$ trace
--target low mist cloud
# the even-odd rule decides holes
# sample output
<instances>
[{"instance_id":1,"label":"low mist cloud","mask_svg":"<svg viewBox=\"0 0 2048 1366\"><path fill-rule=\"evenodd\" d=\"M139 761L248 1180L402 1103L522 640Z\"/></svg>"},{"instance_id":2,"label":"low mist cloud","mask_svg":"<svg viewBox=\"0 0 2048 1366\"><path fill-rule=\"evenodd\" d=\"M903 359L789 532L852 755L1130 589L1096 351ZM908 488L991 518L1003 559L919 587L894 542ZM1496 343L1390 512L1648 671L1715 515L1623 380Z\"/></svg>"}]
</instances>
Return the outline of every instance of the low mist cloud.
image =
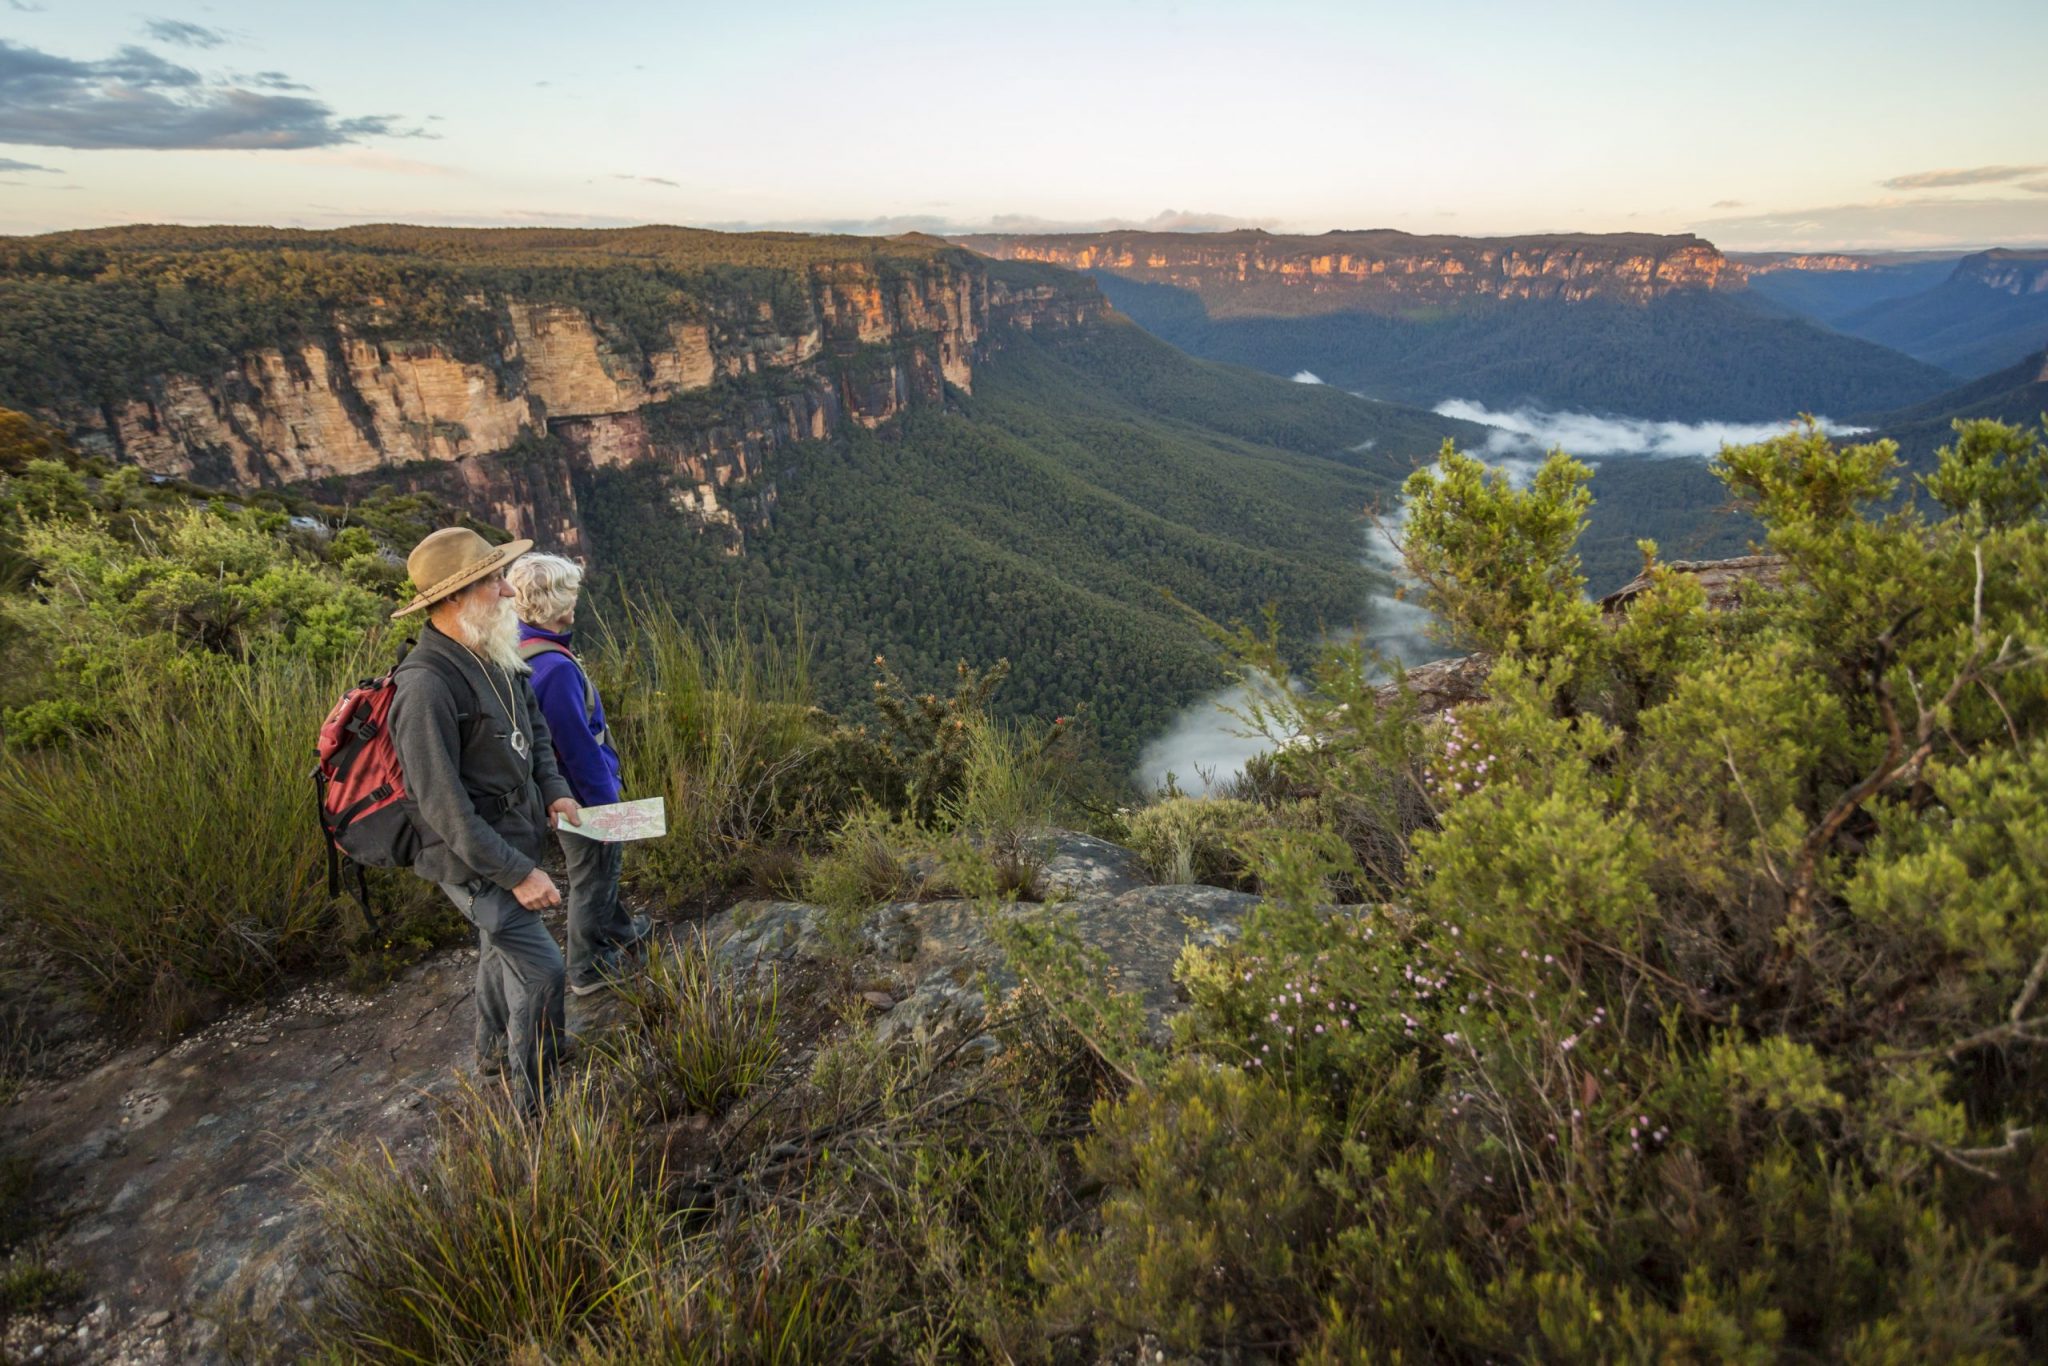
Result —
<instances>
[{"instance_id":1,"label":"low mist cloud","mask_svg":"<svg viewBox=\"0 0 2048 1366\"><path fill-rule=\"evenodd\" d=\"M1137 774L1141 790L1149 793L1165 786L1169 775L1183 792L1205 793L1226 785L1243 772L1246 761L1270 748L1264 737L1245 734L1246 726L1233 712L1243 708L1248 696L1244 687L1232 687L1188 708L1173 722L1166 733L1146 745L1139 759Z\"/></svg>"},{"instance_id":2,"label":"low mist cloud","mask_svg":"<svg viewBox=\"0 0 2048 1366\"><path fill-rule=\"evenodd\" d=\"M1313 385L1321 385L1325 382L1311 370L1303 369L1292 376L1292 380L1297 383Z\"/></svg>"},{"instance_id":3,"label":"low mist cloud","mask_svg":"<svg viewBox=\"0 0 2048 1366\"><path fill-rule=\"evenodd\" d=\"M1170 773L1181 791L1203 795L1227 786L1242 773L1247 760L1272 748L1265 736L1246 734L1247 726L1238 716L1247 701L1247 691L1242 686L1226 689L1186 708L1162 735L1148 743L1141 752L1136 775L1142 791L1151 792L1163 786ZM1384 526L1367 526L1361 560L1387 576L1363 603L1360 624L1353 630L1375 653L1408 667L1443 656L1445 650L1427 634L1429 613L1414 601L1395 597L1388 584L1400 584L1405 576L1394 542L1399 539L1402 516L1398 513Z\"/></svg>"},{"instance_id":4,"label":"low mist cloud","mask_svg":"<svg viewBox=\"0 0 2048 1366\"><path fill-rule=\"evenodd\" d=\"M1725 445L1751 444L1785 434L1792 422L1673 422L1549 410L1528 406L1498 412L1472 400L1450 399L1435 406L1436 413L1492 427L1481 454L1513 465L1515 457L1540 456L1555 448L1581 458L1640 456L1659 458L1704 458L1715 454ZM1848 435L1863 430L1822 419L1821 423L1831 434Z\"/></svg>"}]
</instances>

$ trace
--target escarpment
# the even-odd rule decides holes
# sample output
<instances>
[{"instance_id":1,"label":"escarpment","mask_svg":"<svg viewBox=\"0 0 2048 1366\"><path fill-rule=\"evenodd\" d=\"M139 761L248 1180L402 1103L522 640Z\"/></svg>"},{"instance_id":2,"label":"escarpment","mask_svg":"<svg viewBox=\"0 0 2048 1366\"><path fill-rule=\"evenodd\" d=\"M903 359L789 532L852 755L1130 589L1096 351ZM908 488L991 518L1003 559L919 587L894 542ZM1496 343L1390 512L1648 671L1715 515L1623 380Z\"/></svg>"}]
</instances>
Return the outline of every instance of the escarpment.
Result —
<instances>
[{"instance_id":1,"label":"escarpment","mask_svg":"<svg viewBox=\"0 0 2048 1366\"><path fill-rule=\"evenodd\" d=\"M939 242L744 237L673 230L647 247L637 231L552 235L509 244L487 234L425 233L425 260L388 295L328 288L260 344L221 345L151 307L113 294L131 327L161 329L164 353L211 352L207 364L131 365L113 392L1 395L63 426L81 445L158 475L235 489L335 479L346 493L376 485L435 491L490 522L579 551L586 546L581 503L596 470L654 466L673 512L741 550L746 532L773 512L772 455L854 426L877 428L915 405L944 403L948 387L971 394L976 367L1000 347L1004 330L1087 326L1109 307L1087 280L998 265ZM331 250L315 270L361 273L360 255L387 246L370 229L295 236L298 244ZM164 269L162 254L138 264L103 250L83 287L106 297L116 272ZM175 244L203 264L225 253L212 241ZM463 257L487 245L483 270Z\"/></svg>"},{"instance_id":2,"label":"escarpment","mask_svg":"<svg viewBox=\"0 0 2048 1366\"><path fill-rule=\"evenodd\" d=\"M1135 281L1173 286L1199 294L1213 316L1309 313L1346 310L1401 310L1469 300L1645 301L1679 291L1740 289L1746 274L1709 243L1691 235L1587 234L1498 238L1423 236L1388 230L1289 236L1250 230L1203 235L1129 232L1027 236L981 235L960 238L964 245L999 259L1040 261L1081 271L1104 270Z\"/></svg>"}]
</instances>

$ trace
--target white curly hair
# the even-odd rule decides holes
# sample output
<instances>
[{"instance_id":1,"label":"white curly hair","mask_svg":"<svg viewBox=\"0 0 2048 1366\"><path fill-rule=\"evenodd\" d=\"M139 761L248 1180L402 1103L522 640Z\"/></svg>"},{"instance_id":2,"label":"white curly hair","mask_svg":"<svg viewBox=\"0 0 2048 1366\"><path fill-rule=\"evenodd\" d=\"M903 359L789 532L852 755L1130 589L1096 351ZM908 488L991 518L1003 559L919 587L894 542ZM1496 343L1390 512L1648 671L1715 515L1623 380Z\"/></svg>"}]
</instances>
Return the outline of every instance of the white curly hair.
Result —
<instances>
[{"instance_id":1,"label":"white curly hair","mask_svg":"<svg viewBox=\"0 0 2048 1366\"><path fill-rule=\"evenodd\" d=\"M544 553L530 553L517 559L507 571L506 577L513 589L519 618L530 624L545 627L550 626L569 614L575 606L584 574L582 567L565 557Z\"/></svg>"}]
</instances>

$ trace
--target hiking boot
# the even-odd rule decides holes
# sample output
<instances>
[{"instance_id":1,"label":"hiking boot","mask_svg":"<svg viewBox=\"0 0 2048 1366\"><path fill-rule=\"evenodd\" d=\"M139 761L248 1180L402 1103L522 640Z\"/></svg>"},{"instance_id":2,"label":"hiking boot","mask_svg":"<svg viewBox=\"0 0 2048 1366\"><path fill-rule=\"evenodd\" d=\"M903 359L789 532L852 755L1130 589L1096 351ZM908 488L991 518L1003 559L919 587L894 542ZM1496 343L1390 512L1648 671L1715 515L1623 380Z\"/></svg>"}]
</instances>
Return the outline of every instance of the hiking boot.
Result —
<instances>
[{"instance_id":1,"label":"hiking boot","mask_svg":"<svg viewBox=\"0 0 2048 1366\"><path fill-rule=\"evenodd\" d=\"M503 1048L479 1053L475 1066L479 1077L494 1078L502 1076L505 1070L506 1056Z\"/></svg>"},{"instance_id":2,"label":"hiking boot","mask_svg":"<svg viewBox=\"0 0 2048 1366\"><path fill-rule=\"evenodd\" d=\"M619 945L623 951L638 951L644 948L653 933L651 918L644 914L634 914L631 919L630 929Z\"/></svg>"},{"instance_id":3,"label":"hiking boot","mask_svg":"<svg viewBox=\"0 0 2048 1366\"><path fill-rule=\"evenodd\" d=\"M573 979L567 982L567 989L572 995L580 998L617 986L621 975L621 963L616 953L610 953L599 959L588 977L580 980Z\"/></svg>"}]
</instances>

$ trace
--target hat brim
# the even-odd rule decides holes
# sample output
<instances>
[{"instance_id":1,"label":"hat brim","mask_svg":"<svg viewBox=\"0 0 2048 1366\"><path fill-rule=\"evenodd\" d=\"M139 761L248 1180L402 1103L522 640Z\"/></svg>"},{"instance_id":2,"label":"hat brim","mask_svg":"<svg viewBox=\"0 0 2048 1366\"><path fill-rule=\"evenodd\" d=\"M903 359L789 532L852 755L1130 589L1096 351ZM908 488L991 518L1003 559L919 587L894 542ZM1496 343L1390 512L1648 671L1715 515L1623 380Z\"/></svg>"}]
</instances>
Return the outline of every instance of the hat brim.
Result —
<instances>
[{"instance_id":1,"label":"hat brim","mask_svg":"<svg viewBox=\"0 0 2048 1366\"><path fill-rule=\"evenodd\" d=\"M392 613L393 620L408 616L447 598L509 564L534 547L532 539L516 539L493 549L490 553L459 573L421 592L408 604Z\"/></svg>"}]
</instances>

